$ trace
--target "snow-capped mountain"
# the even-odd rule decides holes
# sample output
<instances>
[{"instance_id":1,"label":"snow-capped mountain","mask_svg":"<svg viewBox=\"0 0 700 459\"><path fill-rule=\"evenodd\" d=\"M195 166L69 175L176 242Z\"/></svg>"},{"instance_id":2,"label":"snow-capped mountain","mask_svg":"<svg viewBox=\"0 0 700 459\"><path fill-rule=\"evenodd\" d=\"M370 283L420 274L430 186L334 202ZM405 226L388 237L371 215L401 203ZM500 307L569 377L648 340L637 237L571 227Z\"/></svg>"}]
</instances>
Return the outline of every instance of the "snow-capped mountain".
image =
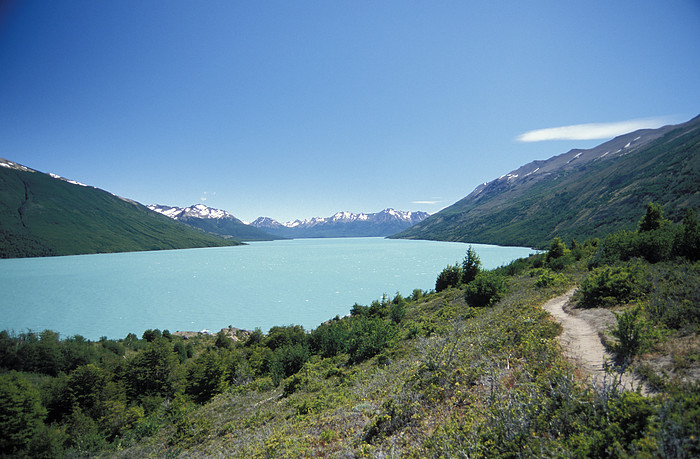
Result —
<instances>
[{"instance_id":1,"label":"snow-capped mountain","mask_svg":"<svg viewBox=\"0 0 700 459\"><path fill-rule=\"evenodd\" d=\"M583 168L587 165L635 154L677 127L678 126L666 126L656 129L644 129L625 134L590 149L572 149L566 153L555 156L545 160L537 160L524 165L489 182L483 183L475 188L465 199L473 199L477 202L500 194L508 190L519 188L521 190L527 189L542 180L559 176Z\"/></svg>"},{"instance_id":2,"label":"snow-capped mountain","mask_svg":"<svg viewBox=\"0 0 700 459\"><path fill-rule=\"evenodd\" d=\"M404 230L428 217L428 212L405 212L392 209L386 209L377 213L363 213L339 212L329 217L318 217L281 223L268 217L261 217L252 222L251 225L271 233L286 237L385 237Z\"/></svg>"},{"instance_id":3,"label":"snow-capped mountain","mask_svg":"<svg viewBox=\"0 0 700 459\"><path fill-rule=\"evenodd\" d=\"M697 192L699 180L698 145L700 141L700 115L687 122L654 129L643 129L619 136L590 149L577 149L543 160L533 161L495 179L479 185L466 197L395 237L399 238L441 240L506 245L546 247L555 236L565 240L601 237L622 229L633 229L648 202L662 204L670 219L679 221L685 208L698 208L700 196Z\"/></svg>"},{"instance_id":4,"label":"snow-capped mountain","mask_svg":"<svg viewBox=\"0 0 700 459\"><path fill-rule=\"evenodd\" d=\"M214 219L229 218L241 221L226 211L212 208L202 204L198 204L186 208L166 206L162 205L149 205L148 208L174 219L179 219L184 217L208 219Z\"/></svg>"},{"instance_id":5,"label":"snow-capped mountain","mask_svg":"<svg viewBox=\"0 0 700 459\"><path fill-rule=\"evenodd\" d=\"M120 252L230 246L238 244L194 229L153 212L133 200L117 196L104 190L67 179L58 175L39 171L0 157L0 258L9 258Z\"/></svg>"},{"instance_id":6,"label":"snow-capped mountain","mask_svg":"<svg viewBox=\"0 0 700 459\"><path fill-rule=\"evenodd\" d=\"M162 205L148 205L149 209L160 213L171 218L211 233L244 241L267 240L275 239L275 237L262 230L246 224L228 212L226 211L209 207L203 204L198 204L184 208Z\"/></svg>"}]
</instances>

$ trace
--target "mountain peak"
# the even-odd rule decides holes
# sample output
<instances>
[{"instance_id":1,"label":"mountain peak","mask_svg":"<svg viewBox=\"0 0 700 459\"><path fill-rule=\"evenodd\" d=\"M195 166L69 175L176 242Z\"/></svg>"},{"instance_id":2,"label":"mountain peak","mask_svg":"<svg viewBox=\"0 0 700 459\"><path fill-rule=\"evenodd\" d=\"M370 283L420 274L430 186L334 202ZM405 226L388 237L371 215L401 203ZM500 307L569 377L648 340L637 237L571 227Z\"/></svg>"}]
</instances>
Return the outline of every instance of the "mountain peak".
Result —
<instances>
[{"instance_id":1,"label":"mountain peak","mask_svg":"<svg viewBox=\"0 0 700 459\"><path fill-rule=\"evenodd\" d=\"M251 225L246 224L225 210L216 209L200 203L185 208L161 205L149 205L148 208L171 218L211 233L226 237L232 237L239 240L249 241L264 240L271 240L275 238L269 234Z\"/></svg>"},{"instance_id":2,"label":"mountain peak","mask_svg":"<svg viewBox=\"0 0 700 459\"><path fill-rule=\"evenodd\" d=\"M178 219L186 217L197 218L205 218L215 219L228 218L235 219L235 217L226 211L210 207L200 203L185 208L153 204L148 206L148 208L174 219Z\"/></svg>"},{"instance_id":3,"label":"mountain peak","mask_svg":"<svg viewBox=\"0 0 700 459\"><path fill-rule=\"evenodd\" d=\"M654 129L642 129L622 135L589 149L575 149L545 160L536 160L488 182L480 184L467 196L396 237L544 247L555 237L584 239L603 235L617 230L634 228L638 215L644 211L643 206L652 201L668 207L669 218L679 220L684 207L699 207L700 197L695 191L700 180L699 164L696 160L700 143L700 116L686 123Z\"/></svg>"},{"instance_id":4,"label":"mountain peak","mask_svg":"<svg viewBox=\"0 0 700 459\"><path fill-rule=\"evenodd\" d=\"M0 167L28 172L38 172L34 170L22 165L3 158L0 158Z\"/></svg>"},{"instance_id":5,"label":"mountain peak","mask_svg":"<svg viewBox=\"0 0 700 459\"><path fill-rule=\"evenodd\" d=\"M282 223L267 217L260 217L251 223L251 225L269 232L287 237L385 237L405 229L429 216L426 212L403 212L388 208L376 213L355 213L347 211L340 211L329 217L316 217L303 220L299 219Z\"/></svg>"}]
</instances>

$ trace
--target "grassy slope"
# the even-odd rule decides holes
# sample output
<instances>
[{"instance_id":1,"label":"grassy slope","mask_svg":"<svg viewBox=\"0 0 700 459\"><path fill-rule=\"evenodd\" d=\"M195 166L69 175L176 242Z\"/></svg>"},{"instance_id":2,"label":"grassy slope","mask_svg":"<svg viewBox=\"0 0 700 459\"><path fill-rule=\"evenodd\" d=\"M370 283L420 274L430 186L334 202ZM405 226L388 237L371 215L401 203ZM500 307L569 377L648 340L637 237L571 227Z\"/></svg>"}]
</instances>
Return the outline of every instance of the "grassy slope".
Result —
<instances>
[{"instance_id":1,"label":"grassy slope","mask_svg":"<svg viewBox=\"0 0 700 459\"><path fill-rule=\"evenodd\" d=\"M574 238L600 237L621 229L633 229L636 218L650 201L659 203L677 214L668 214L671 219L680 220L682 210L687 207L700 208L700 126L695 122L693 129L672 131L636 154L609 161L596 161L583 168L541 181L524 192L513 189L479 202L469 196L395 237L541 247L547 245L555 235L567 240Z\"/></svg>"},{"instance_id":2,"label":"grassy slope","mask_svg":"<svg viewBox=\"0 0 700 459\"><path fill-rule=\"evenodd\" d=\"M151 211L137 203L125 200L99 189L80 186L56 179L42 173L0 168L0 233L4 236L0 241L0 256L7 257L17 256L60 255L183 248L237 245L236 241L226 241L221 238L194 229Z\"/></svg>"},{"instance_id":3,"label":"grassy slope","mask_svg":"<svg viewBox=\"0 0 700 459\"><path fill-rule=\"evenodd\" d=\"M540 307L546 300L567 290L586 275L582 263L564 272L568 281L553 287L537 287L538 276L528 272L510 279L510 293L493 308L471 309L464 302L462 290L450 289L411 302L397 338L384 353L358 365L348 366L344 354L326 360L315 357L277 389L263 380L219 395L200 408L193 405L182 411L174 429L164 429L115 455L120 457L172 455L183 457L221 456L244 457L367 457L405 456L414 457L488 457L517 454L528 457L584 455L625 455L636 448L654 450L675 442L691 449L699 447L687 431L697 413L690 409L685 419L653 417L648 406L667 407L688 402L698 395L669 396L663 393L648 403L618 390L612 372L602 388L593 389L562 356L555 338L561 329ZM297 389L290 395L283 395L283 388L296 378ZM641 438L638 446L628 438Z\"/></svg>"}]
</instances>

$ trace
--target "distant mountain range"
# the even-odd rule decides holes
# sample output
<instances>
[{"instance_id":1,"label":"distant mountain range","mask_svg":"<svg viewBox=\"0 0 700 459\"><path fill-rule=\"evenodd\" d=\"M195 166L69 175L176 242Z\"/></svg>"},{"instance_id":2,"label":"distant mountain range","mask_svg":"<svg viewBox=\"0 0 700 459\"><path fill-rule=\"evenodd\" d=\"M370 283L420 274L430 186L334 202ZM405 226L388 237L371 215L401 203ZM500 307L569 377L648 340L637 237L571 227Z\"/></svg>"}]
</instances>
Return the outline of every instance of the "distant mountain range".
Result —
<instances>
[{"instance_id":1,"label":"distant mountain range","mask_svg":"<svg viewBox=\"0 0 700 459\"><path fill-rule=\"evenodd\" d=\"M267 217L261 217L252 222L250 225L272 234L288 238L354 237L386 237L404 230L426 219L430 214L421 211L413 212L398 211L393 209L386 209L376 213L361 213L339 212L328 218L317 217L305 220L297 220L290 222L282 223Z\"/></svg>"},{"instance_id":2,"label":"distant mountain range","mask_svg":"<svg viewBox=\"0 0 700 459\"><path fill-rule=\"evenodd\" d=\"M5 159L0 158L0 258L60 255L223 246L240 244L182 224L150 210L135 201L116 196L108 192L51 174L43 173Z\"/></svg>"},{"instance_id":3,"label":"distant mountain range","mask_svg":"<svg viewBox=\"0 0 700 459\"><path fill-rule=\"evenodd\" d=\"M198 204L185 208L160 205L149 205L148 208L164 215L178 221L211 233L244 241L255 241L281 239L281 237L272 235L262 230L243 222L231 214L223 210L215 209L202 204Z\"/></svg>"},{"instance_id":4,"label":"distant mountain range","mask_svg":"<svg viewBox=\"0 0 700 459\"><path fill-rule=\"evenodd\" d=\"M328 218L319 217L282 223L268 217L260 217L251 223L247 224L226 211L209 207L203 204L198 204L186 208L163 205L149 205L148 208L169 217L200 229L220 235L246 241L294 238L355 237L385 237L404 230L428 217L428 212L406 212L387 209L377 213L361 213L339 212Z\"/></svg>"},{"instance_id":5,"label":"distant mountain range","mask_svg":"<svg viewBox=\"0 0 700 459\"><path fill-rule=\"evenodd\" d=\"M236 240L315 237L393 237L544 247L555 237L584 239L604 235L620 229L633 229L650 201L661 204L670 220L680 221L684 208L700 208L700 116L683 124L633 132L586 150L573 150L546 160L534 161L496 179L482 184L460 201L432 216L424 212L404 212L388 209L375 213L340 212L330 217L283 223L262 216L248 225L229 213L200 204L186 208L153 205L150 209L134 201L52 174L43 173L0 157L0 258L222 246L239 244Z\"/></svg>"},{"instance_id":6,"label":"distant mountain range","mask_svg":"<svg viewBox=\"0 0 700 459\"><path fill-rule=\"evenodd\" d=\"M481 184L463 199L394 237L398 238L425 239L538 247L546 246L556 236L580 239L601 236L620 229L633 229L650 201L663 205L667 216L674 220L681 220L683 209L700 207L700 116L682 124L642 130L620 136L591 149L570 151L543 161L533 161L492 181Z\"/></svg>"}]
</instances>

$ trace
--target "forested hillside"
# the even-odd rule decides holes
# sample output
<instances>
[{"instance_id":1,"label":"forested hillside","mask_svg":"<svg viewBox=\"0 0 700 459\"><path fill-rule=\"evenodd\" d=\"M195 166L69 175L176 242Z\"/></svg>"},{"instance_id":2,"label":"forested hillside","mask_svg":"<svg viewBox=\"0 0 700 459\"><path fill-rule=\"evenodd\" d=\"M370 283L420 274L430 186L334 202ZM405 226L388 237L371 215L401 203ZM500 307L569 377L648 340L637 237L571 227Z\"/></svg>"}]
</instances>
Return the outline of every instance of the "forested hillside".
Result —
<instances>
[{"instance_id":1,"label":"forested hillside","mask_svg":"<svg viewBox=\"0 0 700 459\"><path fill-rule=\"evenodd\" d=\"M535 161L497 179L481 185L465 198L394 237L537 247L545 247L553 237L572 238L602 237L613 231L634 228L635 216L644 211L644 206L651 201L661 204L672 221L680 221L686 208L700 208L700 116L684 124L627 134L589 150L576 150L545 161Z\"/></svg>"},{"instance_id":2,"label":"forested hillside","mask_svg":"<svg viewBox=\"0 0 700 459\"><path fill-rule=\"evenodd\" d=\"M657 204L649 204L636 229L582 242L552 239L546 251L490 271L483 270L477 253L470 246L461 264L447 267L438 275L434 292L414 291L410 298L385 296L367 306L354 304L348 317L336 317L310 331L294 325L275 326L267 332L223 330L215 336L201 335L186 339L166 331L148 330L140 337L90 342L77 335L61 339L55 332L0 332L0 454L52 457L99 455L110 457L301 457L409 456L414 457L697 457L700 453L700 340L700 226L695 212L686 212L682 223L671 223ZM616 314L613 326L604 335L604 343L615 356L600 381L591 381L563 356L556 338L562 329L540 305L578 285L574 307ZM621 390L621 371L634 372L649 389L649 395Z\"/></svg>"},{"instance_id":3,"label":"forested hillside","mask_svg":"<svg viewBox=\"0 0 700 459\"><path fill-rule=\"evenodd\" d=\"M36 171L0 158L0 258L59 255L222 246L238 244L174 221L135 202L121 198L99 189L74 183Z\"/></svg>"}]
</instances>

